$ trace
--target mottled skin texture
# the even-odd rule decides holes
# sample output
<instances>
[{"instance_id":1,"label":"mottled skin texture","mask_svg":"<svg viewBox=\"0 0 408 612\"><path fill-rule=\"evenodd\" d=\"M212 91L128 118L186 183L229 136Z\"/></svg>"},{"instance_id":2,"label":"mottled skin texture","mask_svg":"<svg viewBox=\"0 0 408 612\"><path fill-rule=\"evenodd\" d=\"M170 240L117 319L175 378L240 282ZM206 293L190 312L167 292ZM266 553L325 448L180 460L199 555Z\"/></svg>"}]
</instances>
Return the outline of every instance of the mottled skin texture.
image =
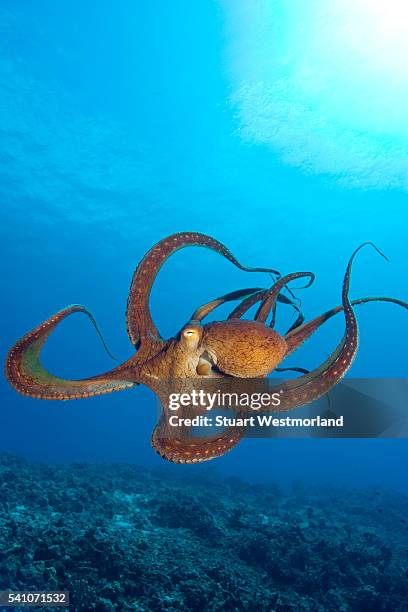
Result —
<instances>
[{"instance_id":1,"label":"mottled skin texture","mask_svg":"<svg viewBox=\"0 0 408 612\"><path fill-rule=\"evenodd\" d=\"M214 363L221 372L236 377L254 378L266 376L282 361L286 352L286 342L276 331L257 321L230 320L223 322L216 322L205 325L202 343L206 350L213 359Z\"/></svg>"},{"instance_id":2,"label":"mottled skin texture","mask_svg":"<svg viewBox=\"0 0 408 612\"><path fill-rule=\"evenodd\" d=\"M146 254L134 273L129 296L126 319L129 337L137 352L123 364L103 374L82 380L66 380L53 375L40 364L40 352L46 340L58 324L69 315L76 312L85 313L95 323L91 314L81 305L70 306L52 316L19 340L8 353L5 368L6 377L17 391L27 396L52 400L77 399L129 388L138 384L146 384L158 395L163 404L164 412L153 433L152 444L161 456L173 462L190 463L205 461L222 455L238 443L245 433L245 428L232 427L212 436L193 437L188 427L181 428L176 435L169 429L167 400L169 392L182 391L195 379L232 381L237 379L264 377L277 368L284 358L291 354L326 321L340 311L345 316L345 333L338 347L321 366L295 379L271 388L270 392L282 392L280 410L289 410L315 400L325 394L344 377L354 358L358 347L358 330L353 305L373 301L389 301L408 309L407 303L391 298L364 298L350 303L348 295L352 262L360 247L353 254L347 266L343 284L341 305L303 325L303 314L287 285L295 279L309 277L308 287L315 277L311 272L297 272L281 278L277 271L266 268L248 268L239 263L223 244L204 234L186 232L172 235L158 243ZM198 308L189 322L176 337L166 340L161 337L152 319L149 306L150 291L155 278L164 261L178 249L194 245L207 247L223 256L240 269L246 271L267 272L275 277L276 281L269 291L256 288L234 291ZM296 321L287 334L283 336L273 329L277 302L290 304L298 313ZM220 305L238 299L243 299L226 320L202 325L201 320ZM240 319L258 301L260 305L253 321ZM272 318L271 326L265 323L271 312ZM301 367L295 371L305 372Z\"/></svg>"}]
</instances>

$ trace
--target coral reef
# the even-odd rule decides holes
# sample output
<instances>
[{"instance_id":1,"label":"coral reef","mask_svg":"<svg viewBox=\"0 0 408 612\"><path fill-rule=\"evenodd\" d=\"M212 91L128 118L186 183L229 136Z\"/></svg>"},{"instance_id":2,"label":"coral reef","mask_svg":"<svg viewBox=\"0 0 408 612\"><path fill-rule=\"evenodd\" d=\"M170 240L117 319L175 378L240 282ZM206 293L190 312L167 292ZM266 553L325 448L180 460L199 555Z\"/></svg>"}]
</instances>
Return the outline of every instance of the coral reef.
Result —
<instances>
[{"instance_id":1,"label":"coral reef","mask_svg":"<svg viewBox=\"0 0 408 612\"><path fill-rule=\"evenodd\" d=\"M70 590L71 610L197 611L240 610L279 611L355 611L402 612L407 610L408 497L380 490L357 490L330 487L311 488L298 482L286 490L271 486L249 484L237 478L222 479L211 466L201 470L148 469L130 465L57 465L31 464L17 457L1 454L0 462L0 589L25 590Z\"/></svg>"}]
</instances>

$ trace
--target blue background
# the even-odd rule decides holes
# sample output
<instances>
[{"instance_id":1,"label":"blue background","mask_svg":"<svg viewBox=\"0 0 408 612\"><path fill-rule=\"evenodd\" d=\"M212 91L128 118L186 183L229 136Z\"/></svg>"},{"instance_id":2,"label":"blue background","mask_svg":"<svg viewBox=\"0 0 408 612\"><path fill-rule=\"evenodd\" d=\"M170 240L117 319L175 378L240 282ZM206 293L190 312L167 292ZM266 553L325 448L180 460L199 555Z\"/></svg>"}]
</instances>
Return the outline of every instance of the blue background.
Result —
<instances>
[{"instance_id":1,"label":"blue background","mask_svg":"<svg viewBox=\"0 0 408 612\"><path fill-rule=\"evenodd\" d=\"M43 2L3 2L0 11L0 174L0 256L3 263L0 335L2 360L13 341L66 304L81 303L92 309L112 351L124 361L133 353L124 329L126 300L133 270L146 251L158 240L173 232L191 230L207 233L222 241L245 265L270 266L282 271L311 270L318 276L314 286L301 294L308 319L340 303L342 278L349 254L364 240L373 240L391 258L389 265L368 249L359 255L353 271L351 296L388 295L407 299L406 284L407 171L405 105L408 88L406 74L390 75L388 64L362 55L350 36L342 41L339 15L314 1L301 11L302 3L186 1L134 2ZM1 378L0 448L38 461L128 461L149 465L162 463L149 446L157 412L156 399L146 388L76 402L45 402L19 396ZM326 482L406 488L407 450L406 440L246 440L216 464L220 470L258 480ZM160 273L151 296L153 316L165 338L176 333L198 305L235 288L268 284L268 277L243 273L205 249L185 249L172 256ZM406 312L387 304L372 304L358 308L362 344L351 374L362 377L406 377ZM87 319L76 314L55 332L43 352L44 365L63 377L81 378L112 367ZM342 317L329 323L290 362L310 369L322 362L342 338ZM283 330L288 312L283 311L279 320ZM201 471L201 466L168 467Z\"/></svg>"}]
</instances>

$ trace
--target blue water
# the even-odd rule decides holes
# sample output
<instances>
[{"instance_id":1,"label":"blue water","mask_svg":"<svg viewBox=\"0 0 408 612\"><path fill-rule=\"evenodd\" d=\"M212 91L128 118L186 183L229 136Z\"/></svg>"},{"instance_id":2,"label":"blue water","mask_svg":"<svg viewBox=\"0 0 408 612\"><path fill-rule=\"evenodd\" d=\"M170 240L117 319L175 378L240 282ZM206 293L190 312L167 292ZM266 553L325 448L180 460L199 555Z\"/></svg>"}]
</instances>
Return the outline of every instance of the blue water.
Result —
<instances>
[{"instance_id":1,"label":"blue water","mask_svg":"<svg viewBox=\"0 0 408 612\"><path fill-rule=\"evenodd\" d=\"M350 253L364 240L373 240L391 258L389 265L368 249L359 255L353 271L351 296L386 295L407 299L406 229L407 225L405 127L402 103L407 90L394 87L398 100L385 97L379 104L377 89L363 98L354 86L360 75L349 56L350 88L345 90L347 66L330 68L336 49L326 49L322 65L307 38L295 2L291 12L284 1L275 3L276 15L261 16L266 4L177 0L173 2L54 2L43 0L39 2L3 2L0 11L0 111L1 157L0 256L3 263L1 313L1 359L17 338L54 312L71 303L82 303L93 311L112 351L124 361L133 352L125 331L125 302L134 268L153 243L174 232L190 230L208 233L224 243L247 266L270 266L284 272L311 270L318 276L314 286L301 294L308 319L340 303L342 277ZM145 388L75 402L46 402L18 396L1 378L0 449L40 461L127 461L149 466L163 463L150 447L150 434L157 417L156 398ZM252 481L290 482L302 478L306 484L331 481L361 487L371 484L406 491L407 440L368 440L246 440L216 463L221 473L241 475ZM209 251L190 248L176 253L160 272L151 297L153 316L165 338L176 333L198 305L235 288L269 284L266 275L247 275ZM362 377L406 377L407 313L388 304L369 304L358 309L362 344L350 374ZM55 332L43 352L44 365L61 376L81 378L112 367L87 319L76 314ZM342 317L329 323L290 362L308 368L319 365L336 346L344 328ZM387 77L371 78L368 86L390 91ZM169 466L174 470L200 470L202 466ZM329 36L322 26L322 43Z\"/></svg>"}]
</instances>

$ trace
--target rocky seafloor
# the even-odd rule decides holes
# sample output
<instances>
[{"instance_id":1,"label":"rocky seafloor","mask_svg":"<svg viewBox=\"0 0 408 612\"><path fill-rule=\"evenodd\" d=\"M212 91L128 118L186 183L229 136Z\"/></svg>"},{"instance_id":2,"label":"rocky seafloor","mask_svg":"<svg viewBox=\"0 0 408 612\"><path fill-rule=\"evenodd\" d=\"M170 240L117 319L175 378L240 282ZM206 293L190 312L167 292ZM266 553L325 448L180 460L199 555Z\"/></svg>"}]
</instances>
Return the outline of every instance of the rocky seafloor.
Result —
<instances>
[{"instance_id":1,"label":"rocky seafloor","mask_svg":"<svg viewBox=\"0 0 408 612\"><path fill-rule=\"evenodd\" d=\"M286 490L275 486L253 485L236 478L222 479L212 467L202 470L147 469L131 465L59 465L31 464L17 457L4 454L0 456L0 590L69 590L71 599L70 610L201 611L231 610L290 611L381 611L400 612L408 610L408 497L373 489L364 491L330 487L308 488L298 482Z\"/></svg>"}]
</instances>

